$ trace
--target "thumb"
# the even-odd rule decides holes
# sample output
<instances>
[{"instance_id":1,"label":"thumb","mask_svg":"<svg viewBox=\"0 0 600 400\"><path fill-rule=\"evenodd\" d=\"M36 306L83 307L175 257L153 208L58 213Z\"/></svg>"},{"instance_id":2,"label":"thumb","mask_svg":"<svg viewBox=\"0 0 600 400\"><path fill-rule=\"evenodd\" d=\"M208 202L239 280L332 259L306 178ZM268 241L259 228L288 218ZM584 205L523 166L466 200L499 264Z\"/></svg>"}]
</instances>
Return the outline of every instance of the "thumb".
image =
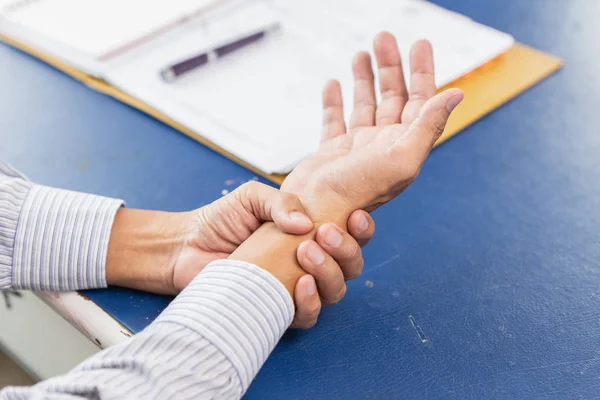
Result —
<instances>
[{"instance_id":1,"label":"thumb","mask_svg":"<svg viewBox=\"0 0 600 400\"><path fill-rule=\"evenodd\" d=\"M429 99L422 107L417 118L412 123L409 128L405 137L400 139L405 143L409 141L417 154L422 156L423 160L428 154L435 143L443 133L447 122L450 115L457 105L463 100L464 96L463 92L459 89L453 88L440 93Z\"/></svg>"},{"instance_id":2,"label":"thumb","mask_svg":"<svg viewBox=\"0 0 600 400\"><path fill-rule=\"evenodd\" d=\"M241 186L239 199L245 209L250 211L256 219L262 222L273 221L280 230L285 233L296 234L307 234L313 227L313 223L307 216L301 202L297 196L279 190L270 186L256 182L250 182Z\"/></svg>"}]
</instances>

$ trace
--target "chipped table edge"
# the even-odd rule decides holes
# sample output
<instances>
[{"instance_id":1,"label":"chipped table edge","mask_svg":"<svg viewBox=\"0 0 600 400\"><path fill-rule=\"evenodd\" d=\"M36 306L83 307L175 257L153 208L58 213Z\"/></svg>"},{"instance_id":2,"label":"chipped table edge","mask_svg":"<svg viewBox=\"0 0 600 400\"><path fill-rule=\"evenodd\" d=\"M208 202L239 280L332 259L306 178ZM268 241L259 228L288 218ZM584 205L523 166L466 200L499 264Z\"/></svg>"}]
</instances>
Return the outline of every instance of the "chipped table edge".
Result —
<instances>
[{"instance_id":1,"label":"chipped table edge","mask_svg":"<svg viewBox=\"0 0 600 400\"><path fill-rule=\"evenodd\" d=\"M35 292L35 294L91 341L103 349L122 342L133 336L133 333L122 325L94 302L78 292Z\"/></svg>"}]
</instances>

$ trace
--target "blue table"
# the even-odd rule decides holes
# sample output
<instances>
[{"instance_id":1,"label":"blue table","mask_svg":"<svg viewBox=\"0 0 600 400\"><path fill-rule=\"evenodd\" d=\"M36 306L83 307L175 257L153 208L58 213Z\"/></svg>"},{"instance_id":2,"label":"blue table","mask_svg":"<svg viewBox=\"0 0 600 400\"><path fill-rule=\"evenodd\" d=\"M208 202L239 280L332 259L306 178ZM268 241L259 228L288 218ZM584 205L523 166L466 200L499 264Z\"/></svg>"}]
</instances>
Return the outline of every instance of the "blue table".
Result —
<instances>
[{"instance_id":1,"label":"blue table","mask_svg":"<svg viewBox=\"0 0 600 400\"><path fill-rule=\"evenodd\" d=\"M405 194L375 213L378 236L365 250L366 264L363 276L349 284L346 300L324 311L317 327L308 332L291 332L285 336L249 390L248 398L328 399L333 398L595 398L600 395L600 115L600 53L598 49L600 2L585 0L489 0L437 0L439 4L514 35L520 41L558 55L567 62L563 70L479 122L433 152L416 183ZM230 178L240 182L254 178L253 174L147 116L91 90L26 55L0 45L0 157L16 165L32 179L45 184L124 198L131 207L182 210L195 208L218 198ZM165 298L121 290L91 292L88 296L134 332L140 330L169 303Z\"/></svg>"}]
</instances>

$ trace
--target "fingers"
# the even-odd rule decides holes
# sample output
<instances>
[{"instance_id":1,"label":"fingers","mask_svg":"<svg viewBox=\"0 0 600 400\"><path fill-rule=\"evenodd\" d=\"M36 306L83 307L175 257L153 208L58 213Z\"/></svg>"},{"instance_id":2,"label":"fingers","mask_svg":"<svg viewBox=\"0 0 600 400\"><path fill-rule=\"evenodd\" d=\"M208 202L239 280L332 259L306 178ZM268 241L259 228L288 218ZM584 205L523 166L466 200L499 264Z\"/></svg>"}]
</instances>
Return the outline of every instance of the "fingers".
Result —
<instances>
[{"instance_id":1,"label":"fingers","mask_svg":"<svg viewBox=\"0 0 600 400\"><path fill-rule=\"evenodd\" d=\"M346 127L344 119L343 105L341 87L338 81L332 80L325 85L323 92L323 126L321 138L322 143L335 137L346 133Z\"/></svg>"},{"instance_id":2,"label":"fingers","mask_svg":"<svg viewBox=\"0 0 600 400\"><path fill-rule=\"evenodd\" d=\"M355 210L350 216L347 223L349 233L358 243L362 247L366 246L373 236L375 232L375 223L370 214L362 210Z\"/></svg>"},{"instance_id":3,"label":"fingers","mask_svg":"<svg viewBox=\"0 0 600 400\"><path fill-rule=\"evenodd\" d=\"M307 217L301 202L296 196L258 182L248 182L236 189L232 194L236 195L242 206L256 218L259 222L269 221L273 221L282 232L293 234L303 234L307 233L312 229L313 225L312 221Z\"/></svg>"},{"instance_id":4,"label":"fingers","mask_svg":"<svg viewBox=\"0 0 600 400\"><path fill-rule=\"evenodd\" d=\"M364 263L361 249L358 243L350 234L343 231L334 224L323 224L317 231L315 240L327 254L331 256L341 270L345 280L351 280L357 278L361 274Z\"/></svg>"},{"instance_id":5,"label":"fingers","mask_svg":"<svg viewBox=\"0 0 600 400\"><path fill-rule=\"evenodd\" d=\"M392 34L386 32L382 32L375 37L374 44L374 51L378 67L378 72L379 84L381 95L381 101L377 108L376 115L376 125L383 125L400 123L403 110L408 98L402 67L401 59L396 40Z\"/></svg>"},{"instance_id":6,"label":"fingers","mask_svg":"<svg viewBox=\"0 0 600 400\"><path fill-rule=\"evenodd\" d=\"M356 54L353 60L352 65L354 80L354 108L350 120L350 130L358 127L373 126L375 122L376 106L376 98L374 86L374 74L372 68L370 55L364 51Z\"/></svg>"},{"instance_id":7,"label":"fingers","mask_svg":"<svg viewBox=\"0 0 600 400\"><path fill-rule=\"evenodd\" d=\"M395 142L403 145L410 149L406 157L416 157L412 162L419 165L424 161L433 146L442 134L450 115L457 105L463 100L464 96L463 92L459 89L447 89L430 99L423 105L418 116L411 125L405 135ZM409 164L411 160L406 159Z\"/></svg>"},{"instance_id":8,"label":"fingers","mask_svg":"<svg viewBox=\"0 0 600 400\"><path fill-rule=\"evenodd\" d=\"M323 305L335 304L341 300L345 294L346 290L344 275L341 268L332 257L323 250L315 241L308 240L301 243L297 251L297 259L300 265L306 272L314 277Z\"/></svg>"},{"instance_id":9,"label":"fingers","mask_svg":"<svg viewBox=\"0 0 600 400\"><path fill-rule=\"evenodd\" d=\"M431 44L425 40L415 42L412 47L410 53L410 85L409 98L404 108L402 115L402 122L409 124L417 117L421 108L429 98L435 95L436 91L434 76L434 71L433 54Z\"/></svg>"},{"instance_id":10,"label":"fingers","mask_svg":"<svg viewBox=\"0 0 600 400\"><path fill-rule=\"evenodd\" d=\"M321 301L318 294L315 279L310 275L303 275L298 281L294 290L294 293L296 309L294 320L292 324L292 328L303 329L309 329L316 324L321 308Z\"/></svg>"}]
</instances>

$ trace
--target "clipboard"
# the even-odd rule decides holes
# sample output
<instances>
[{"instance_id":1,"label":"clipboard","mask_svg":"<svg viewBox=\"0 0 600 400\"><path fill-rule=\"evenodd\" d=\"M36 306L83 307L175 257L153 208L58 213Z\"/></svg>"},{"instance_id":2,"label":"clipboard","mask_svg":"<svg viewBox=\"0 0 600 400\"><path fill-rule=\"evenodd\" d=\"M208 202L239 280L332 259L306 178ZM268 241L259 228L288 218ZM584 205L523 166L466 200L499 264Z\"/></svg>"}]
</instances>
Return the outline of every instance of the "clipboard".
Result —
<instances>
[{"instance_id":1,"label":"clipboard","mask_svg":"<svg viewBox=\"0 0 600 400\"><path fill-rule=\"evenodd\" d=\"M442 135L435 146L438 146L478 120L550 75L562 67L563 62L558 58L516 42L511 49L488 63L456 80L440 90L455 87L462 89L465 94L464 100L454 111ZM277 184L281 184L287 175L266 174L205 139L193 131L162 113L102 80L85 73L32 47L4 35L0 34L0 40L7 44L39 59L99 92L112 97L157 119L235 162Z\"/></svg>"}]
</instances>

